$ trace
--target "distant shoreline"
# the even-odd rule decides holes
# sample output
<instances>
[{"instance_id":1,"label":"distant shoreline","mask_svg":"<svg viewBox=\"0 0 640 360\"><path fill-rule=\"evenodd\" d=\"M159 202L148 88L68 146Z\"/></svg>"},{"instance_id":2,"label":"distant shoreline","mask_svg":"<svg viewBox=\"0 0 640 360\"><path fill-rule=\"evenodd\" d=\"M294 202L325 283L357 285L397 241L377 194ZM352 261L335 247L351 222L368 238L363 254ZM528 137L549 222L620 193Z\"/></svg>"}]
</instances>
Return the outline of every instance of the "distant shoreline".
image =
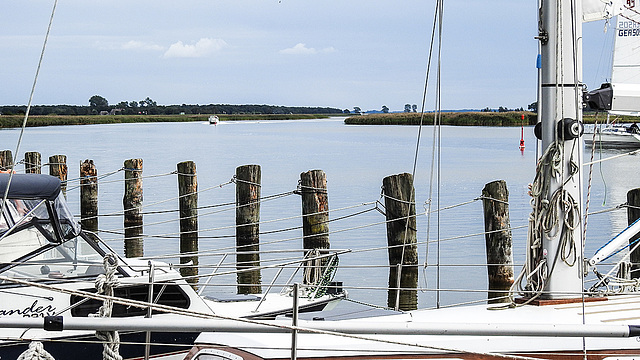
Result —
<instances>
[{"instance_id":1,"label":"distant shoreline","mask_svg":"<svg viewBox=\"0 0 640 360\"><path fill-rule=\"evenodd\" d=\"M532 112L518 112L513 111L509 112L445 112L441 113L440 125L467 126L510 126L535 125L538 116ZM419 125L422 117L422 113L391 113L387 114L379 114L359 115L351 116L345 119L345 124L358 125ZM434 123L434 113L424 113L423 124L429 125ZM521 118L524 114L524 120Z\"/></svg>"},{"instance_id":2,"label":"distant shoreline","mask_svg":"<svg viewBox=\"0 0 640 360\"><path fill-rule=\"evenodd\" d=\"M27 127L57 126L68 125L80 125L103 124L157 122L206 122L211 114L201 114L199 115L39 115L29 116ZM224 121L267 120L293 120L316 119L328 118L337 114L236 114L230 115L218 114L219 120ZM0 115L0 128L12 128L21 127L24 119L24 115Z\"/></svg>"},{"instance_id":3,"label":"distant shoreline","mask_svg":"<svg viewBox=\"0 0 640 360\"><path fill-rule=\"evenodd\" d=\"M39 115L29 116L27 127L105 124L157 122L207 122L210 114L201 114L197 115ZM294 120L325 119L338 116L348 116L343 123L350 125L420 125L421 113L389 113L387 114L353 115L327 114L234 114L230 115L218 114L220 121ZM512 126L535 125L537 118L537 114L532 112L513 112L450 112L442 113L440 125L461 126L488 126L507 127ZM14 128L21 127L25 115L0 115L0 128ZM584 123L591 124L595 122L602 123L606 122L606 114L585 113L583 119ZM620 116L615 118L618 123L629 123L640 121L640 119L629 116ZM434 120L434 113L424 113L423 125L432 125Z\"/></svg>"},{"instance_id":4,"label":"distant shoreline","mask_svg":"<svg viewBox=\"0 0 640 360\"><path fill-rule=\"evenodd\" d=\"M441 125L461 126L491 126L502 127L535 125L537 121L537 113L526 111L510 111L508 112L442 112L440 122ZM420 125L421 117L421 113L390 113L384 114L353 115L345 119L345 124L354 125ZM583 122L587 124L592 124L596 121L599 123L606 123L606 114L597 114L590 112L583 114ZM619 116L615 118L618 123L627 123L640 122L640 118L629 116ZM433 125L434 121L434 113L424 113L423 125ZM524 114L524 120L521 118Z\"/></svg>"}]
</instances>

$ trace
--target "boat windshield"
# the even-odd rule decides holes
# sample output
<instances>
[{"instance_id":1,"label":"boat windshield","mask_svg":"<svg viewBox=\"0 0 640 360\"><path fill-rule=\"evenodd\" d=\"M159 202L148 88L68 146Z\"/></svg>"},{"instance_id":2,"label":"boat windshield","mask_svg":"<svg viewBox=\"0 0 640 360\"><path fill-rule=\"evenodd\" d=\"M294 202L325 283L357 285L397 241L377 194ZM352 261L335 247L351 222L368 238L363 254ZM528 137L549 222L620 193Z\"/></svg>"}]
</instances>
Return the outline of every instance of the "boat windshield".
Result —
<instances>
[{"instance_id":1,"label":"boat windshield","mask_svg":"<svg viewBox=\"0 0 640 360\"><path fill-rule=\"evenodd\" d=\"M69 239L74 237L80 234L81 230L80 224L74 217L66 203L64 197L61 192L56 198L54 202L54 207L60 223L64 237Z\"/></svg>"},{"instance_id":2,"label":"boat windshield","mask_svg":"<svg viewBox=\"0 0 640 360\"><path fill-rule=\"evenodd\" d=\"M48 279L69 279L88 276L94 276L104 273L103 264L103 256L91 242L80 235L54 246L49 247L27 259L6 268L0 275L7 277L16 278L34 281ZM11 235L2 241L10 240L14 243L22 243L23 238L28 235L33 243L40 241L43 245L50 243L34 227L23 231L18 232L14 235L20 237L20 241L15 241ZM5 254L1 252L0 256L5 264L15 260L14 255L8 262Z\"/></svg>"},{"instance_id":3,"label":"boat windshield","mask_svg":"<svg viewBox=\"0 0 640 360\"><path fill-rule=\"evenodd\" d=\"M18 223L23 223L33 218L48 219L49 217L46 207L44 204L46 200L31 200L9 199L5 201L1 219L0 220L0 232L4 232Z\"/></svg>"},{"instance_id":4,"label":"boat windshield","mask_svg":"<svg viewBox=\"0 0 640 360\"><path fill-rule=\"evenodd\" d=\"M71 214L61 194L54 201L39 199L9 199L5 201L0 223L0 264L8 264L51 244L60 243L65 239L73 239L79 235L81 231L80 227ZM51 220L47 203L51 204L60 225L62 239L56 236L54 229L55 224Z\"/></svg>"},{"instance_id":5,"label":"boat windshield","mask_svg":"<svg viewBox=\"0 0 640 360\"><path fill-rule=\"evenodd\" d=\"M45 225L51 222L49 213L46 204L50 200L36 199L7 199L4 204L2 215L0 218L0 234L4 234L8 230L12 228L19 228L30 222L36 222ZM71 213L61 193L52 203L54 209L61 227L63 238L71 238L80 234L80 226Z\"/></svg>"}]
</instances>

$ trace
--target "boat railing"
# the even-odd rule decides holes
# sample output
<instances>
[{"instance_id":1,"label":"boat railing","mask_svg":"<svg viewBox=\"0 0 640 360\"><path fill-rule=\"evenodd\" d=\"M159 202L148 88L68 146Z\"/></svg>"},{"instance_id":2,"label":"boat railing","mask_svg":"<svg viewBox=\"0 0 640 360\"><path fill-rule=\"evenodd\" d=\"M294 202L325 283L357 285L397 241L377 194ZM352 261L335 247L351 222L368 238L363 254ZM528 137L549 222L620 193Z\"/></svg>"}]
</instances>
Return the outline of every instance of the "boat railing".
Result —
<instances>
[{"instance_id":1,"label":"boat railing","mask_svg":"<svg viewBox=\"0 0 640 360\"><path fill-rule=\"evenodd\" d=\"M217 263L212 272L207 278L207 279L198 292L198 295L202 295L204 291L209 285L211 281L226 259L228 257L229 253L224 253L220 261Z\"/></svg>"},{"instance_id":2,"label":"boat railing","mask_svg":"<svg viewBox=\"0 0 640 360\"><path fill-rule=\"evenodd\" d=\"M314 299L324 295L336 269L338 261L338 253L334 252L323 254L320 253L324 250L317 249L307 252L302 260L297 265L295 270L287 281L285 287L282 287L281 294L292 296L296 299L300 297ZM294 278L298 273L300 269L304 270L317 269L322 269L322 276L315 279L314 283L309 283L309 276L304 276L305 283L304 287L305 291L301 294L296 287L296 283L293 282ZM253 312L257 312L264 301L267 295L273 287L277 279L281 274L284 267L279 267L277 272L261 299ZM321 263L328 258L328 261L324 267Z\"/></svg>"},{"instance_id":3,"label":"boat railing","mask_svg":"<svg viewBox=\"0 0 640 360\"><path fill-rule=\"evenodd\" d=\"M303 275L304 279L304 297L314 299L322 296L327 292L327 287L335 274L339 260L339 255L352 251L350 250L336 250L322 249L314 251L307 251L303 258L259 267L259 269L277 269L275 274L263 293L260 301L256 308L256 312L268 294L277 286L282 286L281 294L292 296L291 290L296 276L302 271L304 275L314 270L320 275L312 276ZM200 284L198 294L202 295L208 287L212 285L212 281L215 276L226 274L228 273L219 271L230 255L237 254L234 252L227 253L223 253L221 258L216 264L204 282ZM283 285L276 285L284 270L293 266L294 268L292 273ZM302 250L290 250L296 252ZM245 269L245 271L254 269Z\"/></svg>"}]
</instances>

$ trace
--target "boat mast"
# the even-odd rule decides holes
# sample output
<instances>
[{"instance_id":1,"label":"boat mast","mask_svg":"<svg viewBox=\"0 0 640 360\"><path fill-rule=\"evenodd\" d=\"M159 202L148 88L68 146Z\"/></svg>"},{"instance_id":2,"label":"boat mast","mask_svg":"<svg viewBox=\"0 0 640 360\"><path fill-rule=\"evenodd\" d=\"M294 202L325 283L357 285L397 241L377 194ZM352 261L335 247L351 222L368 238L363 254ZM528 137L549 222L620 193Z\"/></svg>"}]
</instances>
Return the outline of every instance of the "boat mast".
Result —
<instances>
[{"instance_id":1,"label":"boat mast","mask_svg":"<svg viewBox=\"0 0 640 360\"><path fill-rule=\"evenodd\" d=\"M539 108L541 120L542 156L539 160L538 171L538 196L534 202L536 219L529 236L539 245L534 268L538 268L537 291L542 298L557 299L579 297L582 292L582 251L583 247L581 174L582 152L582 25L580 16L582 9L582 0L542 0L539 15L539 36L542 66Z\"/></svg>"}]
</instances>

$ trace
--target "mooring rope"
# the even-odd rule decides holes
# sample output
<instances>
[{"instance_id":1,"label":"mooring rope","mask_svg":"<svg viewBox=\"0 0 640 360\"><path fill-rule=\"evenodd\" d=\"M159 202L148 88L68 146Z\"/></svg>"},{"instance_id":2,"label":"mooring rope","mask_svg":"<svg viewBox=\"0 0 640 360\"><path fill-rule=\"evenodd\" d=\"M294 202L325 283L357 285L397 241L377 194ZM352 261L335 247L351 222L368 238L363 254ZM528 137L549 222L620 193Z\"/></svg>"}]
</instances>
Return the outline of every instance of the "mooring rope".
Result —
<instances>
[{"instance_id":1,"label":"mooring rope","mask_svg":"<svg viewBox=\"0 0 640 360\"><path fill-rule=\"evenodd\" d=\"M106 296L103 304L98 310L97 317L102 317L111 318L113 307L114 288L120 284L116 274L118 263L118 258L113 254L106 254L103 261L105 274L101 274L97 277L95 286L99 294ZM103 342L103 360L122 360L122 356L119 354L120 340L118 331L96 331L96 337Z\"/></svg>"},{"instance_id":2,"label":"mooring rope","mask_svg":"<svg viewBox=\"0 0 640 360\"><path fill-rule=\"evenodd\" d=\"M16 360L55 360L55 358L45 350L42 343L38 341L32 341L29 345L27 350L25 350Z\"/></svg>"},{"instance_id":3,"label":"mooring rope","mask_svg":"<svg viewBox=\"0 0 640 360\"><path fill-rule=\"evenodd\" d=\"M126 171L126 170L139 172L143 170L135 169L128 169L123 167L117 170L109 172L100 176L99 179L102 179L116 174L121 171ZM143 179L147 179L170 176L178 173L176 171L172 171L172 172L156 174L148 175L143 176ZM100 184L114 183L123 182L130 180L131 179L116 179L118 180L101 181ZM80 177L77 177L69 179L65 181L67 184L72 183L79 182L84 178ZM66 163L48 163L41 166L52 165L66 165ZM78 185L71 188L72 190L79 189L82 185Z\"/></svg>"},{"instance_id":4,"label":"mooring rope","mask_svg":"<svg viewBox=\"0 0 640 360\"><path fill-rule=\"evenodd\" d=\"M262 225L297 219L308 215L294 215L292 216L268 220L264 220L259 222L248 224L244 224L241 226L254 225ZM211 228L198 229L199 234L207 232L234 229L239 225L230 225ZM329 213L360 207L376 204L377 202L373 201L344 207L338 209L330 210ZM172 236L177 236L181 234L181 232L172 232L159 235L143 235L150 237L158 237L169 238ZM108 233L121 234L118 230L124 230L124 228L101 230L99 231ZM352 216L356 216L351 214L331 220L329 222L338 221ZM150 224L157 224L176 222L180 219L173 219L169 220ZM376 209L374 208L368 210L359 212L358 215ZM295 237L287 240L281 240L284 241L297 239L300 237ZM318 212L310 215L324 213L326 212ZM280 231L272 231L276 233ZM233 208L229 210L236 210ZM145 224L147 227L149 224Z\"/></svg>"}]
</instances>

